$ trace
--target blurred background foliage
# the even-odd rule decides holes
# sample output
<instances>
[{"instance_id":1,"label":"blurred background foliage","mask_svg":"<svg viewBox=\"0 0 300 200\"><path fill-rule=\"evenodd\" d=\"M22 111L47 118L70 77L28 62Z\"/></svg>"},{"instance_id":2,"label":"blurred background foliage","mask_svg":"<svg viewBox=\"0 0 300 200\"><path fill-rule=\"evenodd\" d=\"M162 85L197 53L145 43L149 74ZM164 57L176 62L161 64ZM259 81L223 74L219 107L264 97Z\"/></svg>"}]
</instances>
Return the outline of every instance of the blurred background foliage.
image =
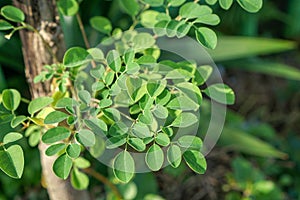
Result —
<instances>
[{"instance_id":1,"label":"blurred background foliage","mask_svg":"<svg viewBox=\"0 0 300 200\"><path fill-rule=\"evenodd\" d=\"M235 4L227 13L217 5L212 7L222 20L221 24L216 27L219 37L218 47L214 50L209 51L222 74L225 83L230 85L235 91L237 98L237 103L229 108L223 133L216 148L208 156L208 170L206 174L200 176L196 175L183 165L175 170L168 167L155 174L137 174L132 182L128 184L118 184L113 178L111 170L96 161L93 164L96 170L111 179L117 186L126 199L147 199L151 200L168 199L189 199L193 200L204 199L248 200L252 199L261 200L300 199L300 101L300 51L299 47L300 37L300 0L264 0L264 7L260 12L255 14L247 13ZM14 180L0 172L0 200L17 199L48 199L47 194L44 188L39 161L39 154L37 150L29 146L27 140L23 139L22 143L26 153L25 172L21 180ZM4 37L5 33L0 32L0 91L6 88L17 88L26 98L30 96L24 73L20 39L17 34L8 42ZM97 45L104 36L92 29L89 24L89 18L100 14L112 20L113 25L126 29L130 26L132 22L129 16L120 11L117 0L81 0L80 12L91 46ZM75 17L61 17L62 28L65 36L66 47L79 46L85 46ZM114 199L113 193L105 186L93 179L89 188L93 199ZM205 102L202 107L203 115L200 127L205 127L207 123L204 119L209 119L209 105ZM1 124L0 136L9 131L9 126ZM1 0L0 6L11 4L10 0ZM18 112L27 112L21 107Z\"/></svg>"}]
</instances>

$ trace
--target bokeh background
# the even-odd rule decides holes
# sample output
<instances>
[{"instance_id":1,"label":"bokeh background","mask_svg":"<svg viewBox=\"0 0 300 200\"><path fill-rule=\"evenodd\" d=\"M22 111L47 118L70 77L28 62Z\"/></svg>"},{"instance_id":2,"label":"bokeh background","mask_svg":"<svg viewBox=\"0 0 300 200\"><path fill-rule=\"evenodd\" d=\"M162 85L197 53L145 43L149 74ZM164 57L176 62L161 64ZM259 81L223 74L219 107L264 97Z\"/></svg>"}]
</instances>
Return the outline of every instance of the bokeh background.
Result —
<instances>
[{"instance_id":1,"label":"bokeh background","mask_svg":"<svg viewBox=\"0 0 300 200\"><path fill-rule=\"evenodd\" d=\"M247 13L236 4L228 11L224 11L217 5L212 8L221 17L222 21L216 28L219 38L218 49L209 51L222 74L224 82L232 87L236 94L236 104L228 108L225 127L217 146L208 156L208 169L206 175L196 175L183 164L176 170L167 167L156 173L140 174L136 175L133 181L126 185L119 184L114 180L111 170L91 158L95 169L109 178L117 186L127 199L163 199L178 200L183 199L198 200L202 199L213 200L221 199L232 200L280 200L284 199L293 200L300 200L300 51L299 47L300 39L300 0L264 0L264 7L260 12L255 14ZM41 173L38 150L33 147L35 142L25 138L21 143L25 150L25 171L22 179L15 180L8 177L0 171L0 200L23 199L48 199ZM0 91L6 88L17 88L25 97L30 98L29 92L24 73L24 65L22 56L20 40L17 33L9 41L4 38L5 32L0 32ZM131 20L127 15L120 11L116 1L104 0L86 0L81 2L80 12L90 42L93 47L104 37L90 27L89 20L92 16L101 15L105 16L112 20L113 25L126 29L130 26ZM61 19L67 47L78 46L85 46L76 19L72 17L65 17ZM94 199L113 199L113 195L109 188L92 179L89 190ZM10 131L8 126L0 122L0 135ZM8 0L1 0L0 7L12 3ZM24 105L17 111L21 113L27 112ZM200 122L205 126L205 120Z\"/></svg>"}]
</instances>

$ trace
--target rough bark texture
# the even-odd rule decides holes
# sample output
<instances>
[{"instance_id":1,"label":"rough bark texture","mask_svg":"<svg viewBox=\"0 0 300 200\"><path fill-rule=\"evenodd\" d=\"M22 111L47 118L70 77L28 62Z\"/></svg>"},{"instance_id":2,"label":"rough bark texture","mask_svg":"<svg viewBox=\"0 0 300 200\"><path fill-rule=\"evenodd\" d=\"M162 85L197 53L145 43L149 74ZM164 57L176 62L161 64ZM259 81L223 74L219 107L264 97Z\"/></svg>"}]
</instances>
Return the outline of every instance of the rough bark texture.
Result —
<instances>
[{"instance_id":1,"label":"rough bark texture","mask_svg":"<svg viewBox=\"0 0 300 200\"><path fill-rule=\"evenodd\" d=\"M40 73L43 65L55 63L56 61L55 56L59 59L62 57L64 50L64 45L61 30L60 32L59 20L56 7L56 0L13 0L14 4L22 10L23 10L26 15L26 22L38 30L38 34L32 31L24 30L19 33L22 41L22 49L24 58L26 78L29 84L33 99L42 96L49 95L51 92L49 83L34 84L33 81L34 77ZM51 200L82 200L89 199L87 191L78 191L72 188L69 180L64 181L56 177L52 170L52 167L55 157L47 157L44 152L47 147L47 145L41 143L39 146L41 161L43 172L43 176L46 182L48 193ZM44 39L44 41L40 38L39 33ZM52 53L49 50L51 49Z\"/></svg>"}]
</instances>

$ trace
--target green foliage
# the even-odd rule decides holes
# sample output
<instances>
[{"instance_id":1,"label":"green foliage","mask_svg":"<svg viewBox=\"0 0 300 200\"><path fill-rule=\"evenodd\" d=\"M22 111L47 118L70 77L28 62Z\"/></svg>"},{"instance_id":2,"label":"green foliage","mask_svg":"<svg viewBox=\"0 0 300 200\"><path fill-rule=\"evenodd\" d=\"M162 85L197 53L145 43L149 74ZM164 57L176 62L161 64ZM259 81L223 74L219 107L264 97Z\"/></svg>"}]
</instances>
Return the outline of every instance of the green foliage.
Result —
<instances>
[{"instance_id":1,"label":"green foliage","mask_svg":"<svg viewBox=\"0 0 300 200\"><path fill-rule=\"evenodd\" d=\"M17 90L13 89L7 89L2 92L2 99L4 107L9 110L14 111L18 108L19 105L21 100L21 96L19 92Z\"/></svg>"},{"instance_id":2,"label":"green foliage","mask_svg":"<svg viewBox=\"0 0 300 200\"><path fill-rule=\"evenodd\" d=\"M18 145L13 145L6 149L0 150L0 161L1 159L0 165L0 169L9 176L13 178L21 178L21 177L23 173L24 165L24 157L22 148ZM10 137L12 136L7 136ZM9 139L8 137L7 140Z\"/></svg>"},{"instance_id":3,"label":"green foliage","mask_svg":"<svg viewBox=\"0 0 300 200\"><path fill-rule=\"evenodd\" d=\"M226 199L230 199L237 200L243 198L253 198L261 200L266 199L270 199L279 200L284 198L281 190L277 187L273 181L267 180L263 173L258 169L253 166L250 162L243 158L237 156L231 163L234 172L227 174L227 183L225 186L227 189ZM247 194L243 192L247 190ZM238 190L240 192L234 192Z\"/></svg>"},{"instance_id":4,"label":"green foliage","mask_svg":"<svg viewBox=\"0 0 300 200\"><path fill-rule=\"evenodd\" d=\"M23 22L25 20L25 16L23 12L19 9L13 6L8 5L3 7L2 7L0 12L1 14L4 18L13 22Z\"/></svg>"},{"instance_id":5,"label":"green foliage","mask_svg":"<svg viewBox=\"0 0 300 200\"><path fill-rule=\"evenodd\" d=\"M90 22L91 26L98 31L105 34L110 34L112 30L112 26L110 21L106 18L101 16L96 16L92 18L91 17Z\"/></svg>"},{"instance_id":6,"label":"green foliage","mask_svg":"<svg viewBox=\"0 0 300 200\"><path fill-rule=\"evenodd\" d=\"M234 93L226 84L204 85L212 73L212 68L206 65L200 66L193 62L183 61L178 63L160 58L160 49L155 42L161 36L181 38L193 32L197 41L205 47L212 49L217 47L217 37L214 30L205 26L214 26L220 23L220 19L208 5L204 5L198 1L190 2L183 0L145 0L141 1L133 0L119 0L117 5L126 13L132 17L132 26L127 30L122 27L113 27L118 24L113 20L102 16L94 16L89 21L92 28L101 33L111 37L102 38L101 49L97 48L86 49L74 45L66 51L61 62L44 66L44 71L34 79L34 83L50 81L53 95L38 98L31 101L28 106L30 117L24 116L15 116L14 112L20 104L21 96L16 90L5 90L2 94L2 103L7 112L1 115L13 128L23 125L26 129L25 136L29 138L29 144L34 147L41 141L49 145L45 155L56 156L52 171L60 178L65 180L70 176L73 187L80 190L88 188L89 178L80 169L89 167L91 163L84 158L86 149L90 151L91 155L97 157L106 149L120 151L112 160L113 175L121 182L127 183L133 179L136 165L133 155L135 151L143 153L146 166L152 171L158 171L165 165L169 164L176 169L182 161L182 155L187 165L196 173L203 174L206 169L206 161L201 152L202 144L201 138L197 136L184 135L173 141L179 129L188 129L195 125L199 122L198 114L203 102L202 92L214 100L224 104L234 104ZM23 170L24 161L22 148L17 145L10 146L6 150L6 144L18 141L22 135L12 132L5 135L0 147L1 156L5 162L0 162L2 170L10 176L19 179ZM5 19L0 21L0 30L14 29L9 36L16 30L8 21L21 23L18 29L24 28L38 32L34 28L23 22L25 18L23 12L11 6L6 6L1 9L1 14ZM79 3L75 1L58 0L57 5L61 15L78 17ZM257 11L261 6L261 1L250 2L243 0L237 2L245 9L251 12ZM219 1L222 8L227 9L231 6L232 1ZM148 32L134 30L137 25L152 29ZM172 7L179 7L173 11L177 14L170 14ZM206 1L212 6L217 1ZM124 112L124 108L128 108L128 113ZM150 9L155 6L155 10Z\"/></svg>"},{"instance_id":7,"label":"green foliage","mask_svg":"<svg viewBox=\"0 0 300 200\"><path fill-rule=\"evenodd\" d=\"M68 16L72 16L76 14L78 12L79 8L79 6L76 0L59 0L57 3L58 8L60 12L64 15Z\"/></svg>"},{"instance_id":8,"label":"green foliage","mask_svg":"<svg viewBox=\"0 0 300 200\"><path fill-rule=\"evenodd\" d=\"M49 97L40 97L36 99L35 99L29 103L28 108L28 113L32 115L33 115L40 110L47 106L53 102L53 98Z\"/></svg>"},{"instance_id":9,"label":"green foliage","mask_svg":"<svg viewBox=\"0 0 300 200\"><path fill-rule=\"evenodd\" d=\"M113 165L113 170L116 177L121 181L125 183L128 183L132 178L134 174L135 170L134 160L133 159L129 152L126 151L122 151L115 157Z\"/></svg>"}]
</instances>

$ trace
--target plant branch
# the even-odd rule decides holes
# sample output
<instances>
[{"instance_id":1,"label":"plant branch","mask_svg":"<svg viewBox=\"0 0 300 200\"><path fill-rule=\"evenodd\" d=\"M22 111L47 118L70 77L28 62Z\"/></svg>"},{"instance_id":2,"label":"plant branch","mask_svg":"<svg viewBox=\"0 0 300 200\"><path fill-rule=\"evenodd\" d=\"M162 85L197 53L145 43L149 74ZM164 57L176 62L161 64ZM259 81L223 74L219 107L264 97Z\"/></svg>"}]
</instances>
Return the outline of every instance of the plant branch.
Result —
<instances>
[{"instance_id":1,"label":"plant branch","mask_svg":"<svg viewBox=\"0 0 300 200\"><path fill-rule=\"evenodd\" d=\"M93 168L86 168L88 169L83 169L84 172L90 175L99 181L111 188L112 191L116 196L118 200L122 200L123 199L121 195L116 186L109 181L106 177L92 169Z\"/></svg>"},{"instance_id":2,"label":"plant branch","mask_svg":"<svg viewBox=\"0 0 300 200\"><path fill-rule=\"evenodd\" d=\"M76 15L76 18L81 32L83 37L84 42L87 49L91 48L90 47L90 45L86 34L82 20L78 12ZM96 64L93 60L91 63L93 68L97 67L96 66Z\"/></svg>"}]
</instances>

